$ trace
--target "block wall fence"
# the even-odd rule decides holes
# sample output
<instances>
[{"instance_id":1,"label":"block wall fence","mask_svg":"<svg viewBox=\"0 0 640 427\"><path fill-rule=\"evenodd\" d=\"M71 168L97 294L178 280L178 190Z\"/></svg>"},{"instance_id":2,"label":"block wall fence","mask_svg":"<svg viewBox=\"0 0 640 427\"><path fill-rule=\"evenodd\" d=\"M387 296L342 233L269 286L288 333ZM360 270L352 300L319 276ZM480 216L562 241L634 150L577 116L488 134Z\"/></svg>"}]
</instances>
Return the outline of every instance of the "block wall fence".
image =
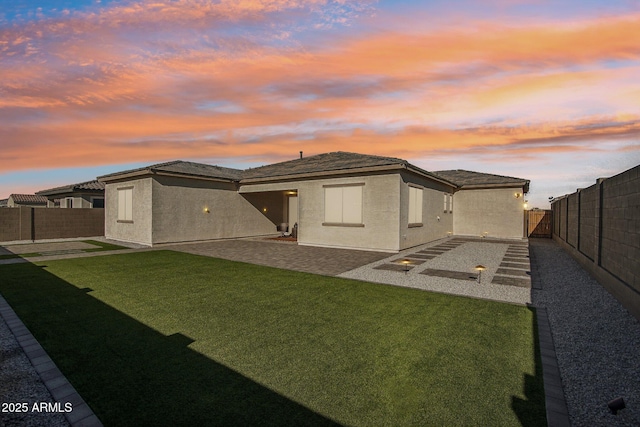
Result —
<instances>
[{"instance_id":1,"label":"block wall fence","mask_svg":"<svg viewBox=\"0 0 640 427\"><path fill-rule=\"evenodd\" d=\"M557 199L552 202L553 218L553 238L566 250L636 317L640 320L640 165L612 177L598 179L594 185Z\"/></svg>"},{"instance_id":2,"label":"block wall fence","mask_svg":"<svg viewBox=\"0 0 640 427\"><path fill-rule=\"evenodd\" d=\"M37 240L63 238L88 237L104 236L104 209L96 208L76 208L72 209L18 207L14 208L0 208L0 242L27 240Z\"/></svg>"}]
</instances>

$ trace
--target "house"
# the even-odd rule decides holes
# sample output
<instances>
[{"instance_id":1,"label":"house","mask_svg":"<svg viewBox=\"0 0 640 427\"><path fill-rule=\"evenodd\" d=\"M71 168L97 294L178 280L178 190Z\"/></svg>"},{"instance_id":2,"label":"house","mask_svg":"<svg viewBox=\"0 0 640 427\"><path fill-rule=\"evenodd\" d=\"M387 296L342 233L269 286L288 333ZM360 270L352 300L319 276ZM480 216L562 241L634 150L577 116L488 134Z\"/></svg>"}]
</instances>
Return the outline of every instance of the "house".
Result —
<instances>
[{"instance_id":1,"label":"house","mask_svg":"<svg viewBox=\"0 0 640 427\"><path fill-rule=\"evenodd\" d=\"M476 235L485 233L489 236L512 238L518 238L523 236L524 218L523 214L524 196L529 190L529 181L518 178L461 170L434 171L436 175L456 183L458 187L455 193L456 213L453 226L455 234L462 235Z\"/></svg>"},{"instance_id":2,"label":"house","mask_svg":"<svg viewBox=\"0 0 640 427\"><path fill-rule=\"evenodd\" d=\"M6 199L0 199L0 208L3 207L8 207L8 198Z\"/></svg>"},{"instance_id":3,"label":"house","mask_svg":"<svg viewBox=\"0 0 640 427\"><path fill-rule=\"evenodd\" d=\"M104 183L97 180L63 186L36 192L36 195L43 196L48 198L47 207L74 208L104 208Z\"/></svg>"},{"instance_id":4,"label":"house","mask_svg":"<svg viewBox=\"0 0 640 427\"><path fill-rule=\"evenodd\" d=\"M11 194L7 201L7 207L22 207L20 206L29 207L47 207L47 200L45 197L33 194Z\"/></svg>"},{"instance_id":5,"label":"house","mask_svg":"<svg viewBox=\"0 0 640 427\"><path fill-rule=\"evenodd\" d=\"M524 213L522 195L528 191L529 180L463 171L428 172L402 159L342 152L332 152L245 170L234 169L183 161L175 161L97 177L105 186L105 236L109 238L151 245L166 243L270 235L274 233L278 224L287 223L290 229L297 223L297 244L395 252L454 234L510 238L522 238L524 234Z\"/></svg>"}]
</instances>

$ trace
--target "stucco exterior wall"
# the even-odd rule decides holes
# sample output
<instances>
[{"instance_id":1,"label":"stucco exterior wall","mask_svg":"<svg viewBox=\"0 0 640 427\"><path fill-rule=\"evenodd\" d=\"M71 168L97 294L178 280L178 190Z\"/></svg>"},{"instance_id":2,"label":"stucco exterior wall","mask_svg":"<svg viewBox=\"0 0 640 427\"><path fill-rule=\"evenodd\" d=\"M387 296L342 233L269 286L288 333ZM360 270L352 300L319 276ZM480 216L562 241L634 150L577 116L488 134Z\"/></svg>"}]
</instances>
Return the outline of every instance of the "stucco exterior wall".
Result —
<instances>
[{"instance_id":1,"label":"stucco exterior wall","mask_svg":"<svg viewBox=\"0 0 640 427\"><path fill-rule=\"evenodd\" d=\"M105 237L112 239L149 245L153 244L152 235L152 178L148 177L135 180L106 184L105 189ZM132 208L133 222L124 222L118 221L118 188L126 188L133 187L132 200Z\"/></svg>"},{"instance_id":2,"label":"stucco exterior wall","mask_svg":"<svg viewBox=\"0 0 640 427\"><path fill-rule=\"evenodd\" d=\"M499 188L497 189L480 189L458 190L453 197L453 234L458 235L482 236L485 232L487 237L508 238L524 238L524 214L523 197L515 198L513 194L523 192L523 188Z\"/></svg>"},{"instance_id":3,"label":"stucco exterior wall","mask_svg":"<svg viewBox=\"0 0 640 427\"><path fill-rule=\"evenodd\" d=\"M235 184L229 183L162 176L157 176L152 180L153 198L152 204L153 208L152 238L153 244L162 243L193 241L252 236L276 233L276 224L269 218L278 216L275 211L282 210L282 201L280 196L275 198L266 196L249 201L237 192ZM261 211L266 207L266 212Z\"/></svg>"},{"instance_id":4,"label":"stucco exterior wall","mask_svg":"<svg viewBox=\"0 0 640 427\"><path fill-rule=\"evenodd\" d=\"M389 175L367 176L317 180L300 189L299 196L300 221L301 227L298 233L298 244L303 244L363 249L394 252L399 250L399 223L400 183L399 174ZM351 227L324 225L324 185L356 184L363 183L362 190L362 214L364 227Z\"/></svg>"},{"instance_id":5,"label":"stucco exterior wall","mask_svg":"<svg viewBox=\"0 0 640 427\"><path fill-rule=\"evenodd\" d=\"M447 237L449 232L453 232L453 213L444 210L444 195L453 193L452 187L408 173L402 173L400 184L400 213L399 217L400 223L400 250L412 247L442 238ZM409 194L409 184L419 185L423 190L422 217L422 226L416 227L409 227L408 220Z\"/></svg>"},{"instance_id":6,"label":"stucco exterior wall","mask_svg":"<svg viewBox=\"0 0 640 427\"><path fill-rule=\"evenodd\" d=\"M317 179L264 184L244 185L240 188L241 193L298 191L298 211L299 217L298 244L394 252L400 249L399 209L400 203L401 180L399 174L383 174L377 175ZM362 184L363 191L362 208L364 227L325 225L324 185Z\"/></svg>"}]
</instances>

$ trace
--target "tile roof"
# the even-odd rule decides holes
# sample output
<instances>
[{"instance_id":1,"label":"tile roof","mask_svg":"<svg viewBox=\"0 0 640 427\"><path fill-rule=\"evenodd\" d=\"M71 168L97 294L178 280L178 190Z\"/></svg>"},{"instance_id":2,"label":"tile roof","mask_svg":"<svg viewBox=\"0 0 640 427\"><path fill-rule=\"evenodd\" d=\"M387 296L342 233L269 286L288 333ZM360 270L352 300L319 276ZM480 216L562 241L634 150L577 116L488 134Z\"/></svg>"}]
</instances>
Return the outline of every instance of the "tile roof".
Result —
<instances>
[{"instance_id":1,"label":"tile roof","mask_svg":"<svg viewBox=\"0 0 640 427\"><path fill-rule=\"evenodd\" d=\"M454 170L436 171L432 173L435 175L441 177L456 184L462 188L476 186L500 186L517 185L528 186L529 181L525 179L491 174L477 172L457 169L459 170Z\"/></svg>"},{"instance_id":2,"label":"tile roof","mask_svg":"<svg viewBox=\"0 0 640 427\"><path fill-rule=\"evenodd\" d=\"M242 175L242 179L255 179L281 177L295 177L295 175L312 174L316 173L345 171L366 168L389 166L405 167L426 175L434 175L417 167L402 159L397 158L369 155L339 151L316 155L269 165L245 170Z\"/></svg>"},{"instance_id":3,"label":"tile roof","mask_svg":"<svg viewBox=\"0 0 640 427\"><path fill-rule=\"evenodd\" d=\"M169 162L152 165L141 168L123 171L105 175L98 177L98 180L108 179L117 179L119 176L133 174L141 174L159 172L171 173L188 176L227 179L231 181L240 179L242 172L241 170L212 165L198 163L186 161L177 160Z\"/></svg>"},{"instance_id":4,"label":"tile roof","mask_svg":"<svg viewBox=\"0 0 640 427\"><path fill-rule=\"evenodd\" d=\"M429 172L413 165L404 159L338 151L310 156L245 170L235 169L199 163L178 160L114 173L97 177L101 182L153 173L162 172L194 177L202 177L224 179L231 181L250 182L275 179L294 179L298 176L320 174L325 175L329 174L362 170L368 168L403 168L450 184L461 188L479 186L523 186L528 191L529 181L524 179L462 170L452 170L433 172Z\"/></svg>"},{"instance_id":5,"label":"tile roof","mask_svg":"<svg viewBox=\"0 0 640 427\"><path fill-rule=\"evenodd\" d=\"M242 179L255 178L262 178L313 173L331 171L336 171L356 168L406 164L406 161L396 158L367 155L345 152L330 152L264 166L250 169L243 171Z\"/></svg>"},{"instance_id":6,"label":"tile roof","mask_svg":"<svg viewBox=\"0 0 640 427\"><path fill-rule=\"evenodd\" d=\"M90 181L74 184L62 186L36 192L37 195L53 195L57 194L70 193L76 191L88 191L95 192L104 191L105 186L104 183L97 180Z\"/></svg>"},{"instance_id":7,"label":"tile roof","mask_svg":"<svg viewBox=\"0 0 640 427\"><path fill-rule=\"evenodd\" d=\"M39 204L46 205L48 201L46 197L38 195L32 194L11 194L9 197L13 199L14 203L23 204Z\"/></svg>"}]
</instances>

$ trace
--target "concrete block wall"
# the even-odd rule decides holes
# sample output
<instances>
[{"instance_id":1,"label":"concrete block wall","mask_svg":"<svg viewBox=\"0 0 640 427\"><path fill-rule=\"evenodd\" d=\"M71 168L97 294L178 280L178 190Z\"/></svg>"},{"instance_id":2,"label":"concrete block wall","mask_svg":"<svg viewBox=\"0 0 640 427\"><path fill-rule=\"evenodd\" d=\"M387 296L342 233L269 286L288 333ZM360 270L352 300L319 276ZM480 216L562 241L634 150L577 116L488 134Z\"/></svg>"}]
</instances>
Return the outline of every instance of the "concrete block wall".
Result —
<instances>
[{"instance_id":1,"label":"concrete block wall","mask_svg":"<svg viewBox=\"0 0 640 427\"><path fill-rule=\"evenodd\" d=\"M602 181L602 222L603 226L601 232L601 266L640 292L640 187L639 166L627 172Z\"/></svg>"},{"instance_id":2,"label":"concrete block wall","mask_svg":"<svg viewBox=\"0 0 640 427\"><path fill-rule=\"evenodd\" d=\"M0 241L8 241L21 240L21 208L2 208L0 211Z\"/></svg>"},{"instance_id":3,"label":"concrete block wall","mask_svg":"<svg viewBox=\"0 0 640 427\"><path fill-rule=\"evenodd\" d=\"M640 320L640 165L612 177L600 179L592 186L554 201L552 207L554 214L553 238L566 250L636 317Z\"/></svg>"},{"instance_id":4,"label":"concrete block wall","mask_svg":"<svg viewBox=\"0 0 640 427\"><path fill-rule=\"evenodd\" d=\"M36 240L64 238L104 236L104 209L54 209L23 207L17 208L6 208L0 209L0 241Z\"/></svg>"},{"instance_id":5,"label":"concrete block wall","mask_svg":"<svg viewBox=\"0 0 640 427\"><path fill-rule=\"evenodd\" d=\"M579 220L578 214L579 210L578 201L578 193L573 193L567 197L567 233L566 240L569 244L575 248L579 247L578 246L578 232Z\"/></svg>"},{"instance_id":6,"label":"concrete block wall","mask_svg":"<svg viewBox=\"0 0 640 427\"><path fill-rule=\"evenodd\" d=\"M578 250L592 261L596 258L596 211L595 207L598 194L596 184L579 192L579 221L578 225L580 232L580 236Z\"/></svg>"},{"instance_id":7,"label":"concrete block wall","mask_svg":"<svg viewBox=\"0 0 640 427\"><path fill-rule=\"evenodd\" d=\"M89 237L104 236L104 209L80 208L75 209L38 209L34 210L34 226L35 240L62 238Z\"/></svg>"}]
</instances>

